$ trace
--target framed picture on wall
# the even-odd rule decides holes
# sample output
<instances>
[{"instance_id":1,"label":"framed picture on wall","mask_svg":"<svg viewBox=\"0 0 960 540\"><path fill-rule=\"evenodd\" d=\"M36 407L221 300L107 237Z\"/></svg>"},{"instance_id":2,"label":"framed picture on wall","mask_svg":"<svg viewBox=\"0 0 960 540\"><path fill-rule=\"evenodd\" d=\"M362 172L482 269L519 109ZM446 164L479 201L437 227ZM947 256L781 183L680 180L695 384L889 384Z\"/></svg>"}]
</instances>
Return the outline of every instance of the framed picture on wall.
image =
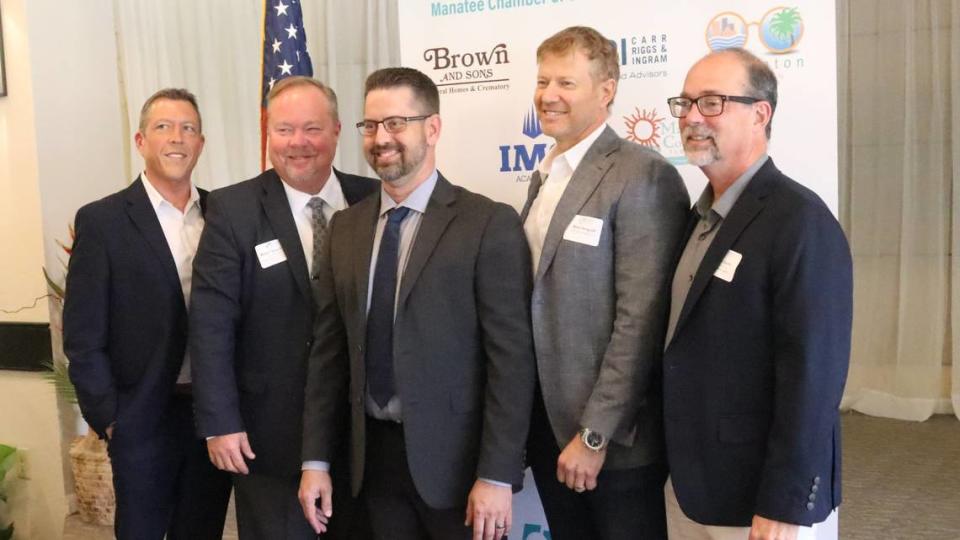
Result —
<instances>
[{"instance_id":1,"label":"framed picture on wall","mask_svg":"<svg viewBox=\"0 0 960 540\"><path fill-rule=\"evenodd\" d=\"M6 96L7 94L5 74L4 47L3 43L2 22L2 14L0 14L0 97Z\"/></svg>"},{"instance_id":2,"label":"framed picture on wall","mask_svg":"<svg viewBox=\"0 0 960 540\"><path fill-rule=\"evenodd\" d=\"M2 22L2 14L0 14L0 97L6 96L7 94L5 74L4 47L3 43Z\"/></svg>"}]
</instances>

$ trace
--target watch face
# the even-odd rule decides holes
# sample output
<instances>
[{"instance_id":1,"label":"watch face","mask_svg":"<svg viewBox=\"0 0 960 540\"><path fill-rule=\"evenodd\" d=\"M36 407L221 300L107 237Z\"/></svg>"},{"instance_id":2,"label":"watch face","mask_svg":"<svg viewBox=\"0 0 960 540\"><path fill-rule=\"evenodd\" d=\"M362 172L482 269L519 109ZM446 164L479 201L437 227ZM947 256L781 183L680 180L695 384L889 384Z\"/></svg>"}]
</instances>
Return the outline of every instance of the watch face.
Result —
<instances>
[{"instance_id":1,"label":"watch face","mask_svg":"<svg viewBox=\"0 0 960 540\"><path fill-rule=\"evenodd\" d=\"M603 442L603 437L598 433L589 430L585 432L586 439L586 443L589 447L594 449L598 449L602 446Z\"/></svg>"}]
</instances>

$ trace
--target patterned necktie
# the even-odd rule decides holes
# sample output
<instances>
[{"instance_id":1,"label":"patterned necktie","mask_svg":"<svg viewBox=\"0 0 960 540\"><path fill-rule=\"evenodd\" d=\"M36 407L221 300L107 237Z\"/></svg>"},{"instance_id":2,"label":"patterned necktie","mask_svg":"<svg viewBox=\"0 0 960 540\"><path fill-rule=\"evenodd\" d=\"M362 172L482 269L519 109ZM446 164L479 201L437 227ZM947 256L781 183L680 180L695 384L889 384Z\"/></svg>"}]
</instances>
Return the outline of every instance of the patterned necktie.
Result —
<instances>
[{"instance_id":1,"label":"patterned necktie","mask_svg":"<svg viewBox=\"0 0 960 540\"><path fill-rule=\"evenodd\" d=\"M372 286L366 333L366 371L370 394L378 406L384 408L395 394L395 386L393 364L393 330L398 268L398 258L401 223L411 209L404 207L399 207L388 211L386 224L381 238Z\"/></svg>"},{"instance_id":2,"label":"patterned necktie","mask_svg":"<svg viewBox=\"0 0 960 540\"><path fill-rule=\"evenodd\" d=\"M311 197L307 205L312 210L311 223L313 234L313 243L311 273L311 277L315 278L318 272L320 255L322 251L324 234L326 229L327 222L322 210L324 203L323 199L319 197Z\"/></svg>"}]
</instances>

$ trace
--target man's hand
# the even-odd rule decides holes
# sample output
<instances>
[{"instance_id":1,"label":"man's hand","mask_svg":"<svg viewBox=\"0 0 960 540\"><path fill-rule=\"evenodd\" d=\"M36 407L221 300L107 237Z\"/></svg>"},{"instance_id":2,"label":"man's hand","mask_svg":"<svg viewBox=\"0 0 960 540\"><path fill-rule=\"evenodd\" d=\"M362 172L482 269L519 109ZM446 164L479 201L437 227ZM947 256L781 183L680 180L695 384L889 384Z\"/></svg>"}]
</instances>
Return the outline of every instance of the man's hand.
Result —
<instances>
[{"instance_id":1,"label":"man's hand","mask_svg":"<svg viewBox=\"0 0 960 540\"><path fill-rule=\"evenodd\" d=\"M512 524L512 489L507 486L500 486L481 480L477 480L470 492L467 503L465 526L473 528L473 540L498 540L508 533Z\"/></svg>"},{"instance_id":2,"label":"man's hand","mask_svg":"<svg viewBox=\"0 0 960 540\"><path fill-rule=\"evenodd\" d=\"M214 466L221 470L244 475L250 473L244 458L251 459L256 457L249 444L246 432L238 432L219 436L214 436L207 440L208 455Z\"/></svg>"},{"instance_id":3,"label":"man's hand","mask_svg":"<svg viewBox=\"0 0 960 540\"><path fill-rule=\"evenodd\" d=\"M585 490L594 490L597 485L597 477L605 460L606 448L598 452L587 448L581 440L579 435L575 435L561 453L558 459L557 470L557 478L559 482L563 483L569 488L579 493Z\"/></svg>"},{"instance_id":4,"label":"man's hand","mask_svg":"<svg viewBox=\"0 0 960 540\"><path fill-rule=\"evenodd\" d=\"M328 522L333 513L332 496L332 482L328 471L312 470L303 470L298 495L304 515L314 531L318 534L326 532ZM316 502L320 501L319 508Z\"/></svg>"},{"instance_id":5,"label":"man's hand","mask_svg":"<svg viewBox=\"0 0 960 540\"><path fill-rule=\"evenodd\" d=\"M798 535L799 529L798 525L771 520L758 515L754 515L750 532L749 540L795 540Z\"/></svg>"}]
</instances>

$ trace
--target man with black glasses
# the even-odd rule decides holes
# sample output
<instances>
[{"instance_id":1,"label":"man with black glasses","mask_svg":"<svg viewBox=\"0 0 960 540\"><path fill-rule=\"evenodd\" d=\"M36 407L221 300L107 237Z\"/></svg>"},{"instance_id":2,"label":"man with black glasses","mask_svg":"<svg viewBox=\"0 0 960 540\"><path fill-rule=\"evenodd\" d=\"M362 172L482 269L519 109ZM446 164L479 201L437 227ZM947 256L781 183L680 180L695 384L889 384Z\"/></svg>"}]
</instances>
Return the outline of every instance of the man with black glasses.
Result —
<instances>
[{"instance_id":1,"label":"man with black glasses","mask_svg":"<svg viewBox=\"0 0 960 540\"><path fill-rule=\"evenodd\" d=\"M477 538L500 540L511 528L512 487L523 483L523 459L535 378L530 322L530 261L520 221L514 209L451 184L436 168L436 147L441 135L438 89L428 76L410 68L388 68L374 72L366 80L363 120L359 122L365 156L382 181L380 193L342 212L330 222L316 279L317 314L307 376L300 499L305 516L319 534L333 511L331 478L322 465L346 434L338 419L350 416L352 489L365 501L374 535L379 540L445 540Z\"/></svg>"},{"instance_id":2,"label":"man with black glasses","mask_svg":"<svg viewBox=\"0 0 960 540\"><path fill-rule=\"evenodd\" d=\"M741 49L731 49L704 56L688 73L681 96L668 99L671 114L679 120L686 157L706 174L709 182L690 215L687 243L679 258L672 285L672 302L664 355L664 418L670 476L665 489L670 538L753 539L837 538L836 509L840 502L840 425L838 410L848 367L852 310L852 274L849 247L838 222L817 195L781 173L766 154L777 97L777 80L765 62Z\"/></svg>"}]
</instances>

